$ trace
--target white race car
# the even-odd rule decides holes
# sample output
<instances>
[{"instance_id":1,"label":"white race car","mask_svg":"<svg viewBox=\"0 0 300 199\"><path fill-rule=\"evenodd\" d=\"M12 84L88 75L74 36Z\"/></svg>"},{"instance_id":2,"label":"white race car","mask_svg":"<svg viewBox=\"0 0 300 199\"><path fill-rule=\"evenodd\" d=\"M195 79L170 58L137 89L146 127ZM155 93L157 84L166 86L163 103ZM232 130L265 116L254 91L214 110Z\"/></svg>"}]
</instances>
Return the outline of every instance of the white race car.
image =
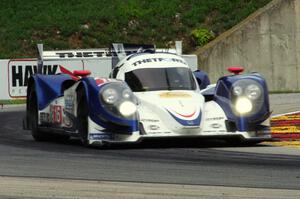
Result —
<instances>
[{"instance_id":1,"label":"white race car","mask_svg":"<svg viewBox=\"0 0 300 199\"><path fill-rule=\"evenodd\" d=\"M24 123L25 129L31 129L33 137L37 140L47 140L55 133L65 137L73 136L80 137L85 145L102 145L116 143L130 143L153 138L180 138L213 137L255 143L271 139L269 119L270 115L267 85L262 76L256 73L248 74L239 74L244 69L237 67L228 68L233 75L221 77L216 84L210 85L206 73L199 71L192 72L185 59L175 53L157 51L153 48L149 49L145 48L129 52L123 52L124 57L116 64L111 73L110 78L95 78L89 76L90 72L85 70L71 72L60 65L61 73L54 75L35 74L29 80L27 92L27 115Z\"/></svg>"}]
</instances>

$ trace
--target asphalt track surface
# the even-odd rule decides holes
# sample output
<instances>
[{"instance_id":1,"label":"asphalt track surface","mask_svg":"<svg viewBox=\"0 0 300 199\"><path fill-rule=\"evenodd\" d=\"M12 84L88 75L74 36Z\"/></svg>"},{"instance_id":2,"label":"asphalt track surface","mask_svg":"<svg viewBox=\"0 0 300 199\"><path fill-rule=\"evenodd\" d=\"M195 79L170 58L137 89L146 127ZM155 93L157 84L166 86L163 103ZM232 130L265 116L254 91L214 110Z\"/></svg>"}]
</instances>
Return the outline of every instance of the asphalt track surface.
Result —
<instances>
[{"instance_id":1,"label":"asphalt track surface","mask_svg":"<svg viewBox=\"0 0 300 199\"><path fill-rule=\"evenodd\" d=\"M122 182L134 182L197 185L206 185L232 187L261 188L300 190L300 149L287 149L260 144L254 147L233 147L221 141L209 140L190 140L181 142L175 141L169 142L153 141L135 145L128 145L115 147L108 149L92 149L83 147L78 140L42 142L35 142L32 138L29 131L22 131L22 117L24 113L24 107L22 107L0 112L0 177L33 177L49 179L88 180Z\"/></svg>"}]
</instances>

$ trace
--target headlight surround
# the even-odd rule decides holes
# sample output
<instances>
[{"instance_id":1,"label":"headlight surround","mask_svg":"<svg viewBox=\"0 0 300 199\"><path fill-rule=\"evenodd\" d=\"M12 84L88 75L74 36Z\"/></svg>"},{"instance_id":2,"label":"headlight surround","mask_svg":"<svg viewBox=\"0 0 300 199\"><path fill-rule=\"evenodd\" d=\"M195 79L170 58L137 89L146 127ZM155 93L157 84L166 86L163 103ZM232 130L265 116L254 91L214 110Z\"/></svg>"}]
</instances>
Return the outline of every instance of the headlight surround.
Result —
<instances>
[{"instance_id":1,"label":"headlight surround","mask_svg":"<svg viewBox=\"0 0 300 199\"><path fill-rule=\"evenodd\" d=\"M263 93L264 92L263 88L257 81L250 79L242 79L244 80L239 80L235 82L232 86L231 93L231 99L232 105L231 105L233 110L236 115L245 116L249 116L254 114L258 112L261 108L262 107L264 98Z\"/></svg>"},{"instance_id":2,"label":"headlight surround","mask_svg":"<svg viewBox=\"0 0 300 199\"><path fill-rule=\"evenodd\" d=\"M119 96L116 90L117 89L112 88L109 88L105 89L102 93L102 98L104 102L108 104L112 104L116 103L119 98Z\"/></svg>"},{"instance_id":3,"label":"headlight surround","mask_svg":"<svg viewBox=\"0 0 300 199\"><path fill-rule=\"evenodd\" d=\"M232 91L233 95L237 96L241 96L243 93L243 88L241 86L237 85L238 86L233 86L233 87Z\"/></svg>"},{"instance_id":4,"label":"headlight surround","mask_svg":"<svg viewBox=\"0 0 300 199\"><path fill-rule=\"evenodd\" d=\"M101 105L110 113L118 117L130 119L128 118L134 118L136 114L135 114L137 110L137 99L133 94L129 87L125 84L122 82L109 82L100 89L99 94L99 99L101 103L102 101Z\"/></svg>"},{"instance_id":5,"label":"headlight surround","mask_svg":"<svg viewBox=\"0 0 300 199\"><path fill-rule=\"evenodd\" d=\"M257 99L261 96L262 92L262 89L256 84L251 84L247 86L245 90L245 93L248 98L252 100L256 100Z\"/></svg>"},{"instance_id":6,"label":"headlight surround","mask_svg":"<svg viewBox=\"0 0 300 199\"><path fill-rule=\"evenodd\" d=\"M122 95L122 97L126 99L130 99L131 95L132 95L132 91L128 89L124 89L126 90L123 90Z\"/></svg>"}]
</instances>

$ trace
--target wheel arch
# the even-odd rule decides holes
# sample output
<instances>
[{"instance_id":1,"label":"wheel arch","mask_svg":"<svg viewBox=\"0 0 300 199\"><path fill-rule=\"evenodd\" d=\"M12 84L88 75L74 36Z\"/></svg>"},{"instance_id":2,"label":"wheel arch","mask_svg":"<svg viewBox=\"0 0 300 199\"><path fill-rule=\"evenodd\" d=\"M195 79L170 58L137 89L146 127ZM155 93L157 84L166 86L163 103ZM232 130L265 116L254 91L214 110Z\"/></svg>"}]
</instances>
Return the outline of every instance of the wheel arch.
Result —
<instances>
[{"instance_id":1,"label":"wheel arch","mask_svg":"<svg viewBox=\"0 0 300 199\"><path fill-rule=\"evenodd\" d=\"M89 104L89 97L88 92L89 94L89 89L86 83L85 82L81 82L80 85L79 83L76 89L76 93L78 97L79 94L82 98L83 95L85 99L88 104ZM79 100L78 98L77 100Z\"/></svg>"},{"instance_id":2,"label":"wheel arch","mask_svg":"<svg viewBox=\"0 0 300 199\"><path fill-rule=\"evenodd\" d=\"M88 87L85 82L82 82L77 86L76 91L77 105L76 110L77 120L78 118L77 127L78 131L81 138L81 140L84 146L88 146L89 145L88 136L89 132L88 127L89 126L88 121L88 117L90 108L88 107L90 106L89 104Z\"/></svg>"},{"instance_id":3,"label":"wheel arch","mask_svg":"<svg viewBox=\"0 0 300 199\"><path fill-rule=\"evenodd\" d=\"M31 94L32 90L33 90L37 89L35 87L36 82L35 84L35 79L32 77L30 77L27 85L26 102L26 113L24 118L23 119L23 129L27 130L31 130L32 129L32 125L30 119L30 113L31 109L30 111L31 103L30 105L31 101ZM37 98L37 95L36 93L35 96ZM39 99L37 99L35 99L37 100Z\"/></svg>"},{"instance_id":4,"label":"wheel arch","mask_svg":"<svg viewBox=\"0 0 300 199\"><path fill-rule=\"evenodd\" d=\"M30 95L33 89L35 90L36 89L35 86L36 85L35 80L33 77L30 77L28 82L27 89L27 95L26 100L27 98L26 103L26 110L30 109L29 108L30 99Z\"/></svg>"}]
</instances>

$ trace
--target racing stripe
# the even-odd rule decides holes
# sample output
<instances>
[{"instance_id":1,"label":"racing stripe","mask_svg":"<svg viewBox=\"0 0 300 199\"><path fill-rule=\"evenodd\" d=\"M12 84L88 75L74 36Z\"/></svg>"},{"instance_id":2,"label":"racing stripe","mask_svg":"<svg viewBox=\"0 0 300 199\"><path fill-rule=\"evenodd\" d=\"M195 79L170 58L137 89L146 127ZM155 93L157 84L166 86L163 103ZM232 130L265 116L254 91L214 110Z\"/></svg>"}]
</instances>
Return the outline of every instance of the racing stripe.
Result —
<instances>
[{"instance_id":1,"label":"racing stripe","mask_svg":"<svg viewBox=\"0 0 300 199\"><path fill-rule=\"evenodd\" d=\"M172 113L168 110L167 110L170 115L179 123L184 126L200 126L201 116L202 116L202 112L200 110L198 117L197 117L193 120L185 120L178 117ZM190 114L193 115L189 117L191 117L196 113L192 113L194 114Z\"/></svg>"}]
</instances>

